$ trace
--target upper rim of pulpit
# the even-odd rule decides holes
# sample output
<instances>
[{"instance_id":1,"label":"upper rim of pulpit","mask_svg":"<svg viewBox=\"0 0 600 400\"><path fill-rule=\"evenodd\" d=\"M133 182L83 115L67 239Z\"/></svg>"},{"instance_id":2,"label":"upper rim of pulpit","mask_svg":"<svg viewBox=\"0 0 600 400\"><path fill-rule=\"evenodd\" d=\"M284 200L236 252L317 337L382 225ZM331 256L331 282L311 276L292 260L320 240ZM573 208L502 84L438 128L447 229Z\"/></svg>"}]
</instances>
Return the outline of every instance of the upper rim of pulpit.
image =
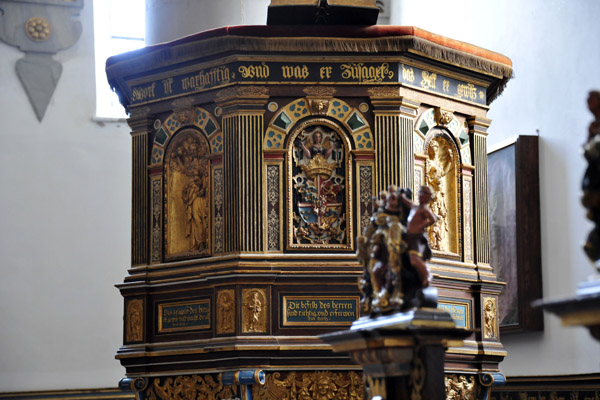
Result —
<instances>
[{"instance_id":1,"label":"upper rim of pulpit","mask_svg":"<svg viewBox=\"0 0 600 400\"><path fill-rule=\"evenodd\" d=\"M364 56L369 57L406 55L427 62L432 62L442 67L461 70L487 78L490 82L484 104L488 105L500 95L513 75L512 61L502 54L464 42L448 38L413 26L388 26L382 25L360 26L336 25L244 25L240 26L227 26L194 34L169 42L162 43L110 57L106 62L106 71L109 84L119 93L124 106L128 107L127 94L121 89L129 86L125 82L153 71L173 69L183 65L206 62L230 56L264 55L307 55Z\"/></svg>"}]
</instances>

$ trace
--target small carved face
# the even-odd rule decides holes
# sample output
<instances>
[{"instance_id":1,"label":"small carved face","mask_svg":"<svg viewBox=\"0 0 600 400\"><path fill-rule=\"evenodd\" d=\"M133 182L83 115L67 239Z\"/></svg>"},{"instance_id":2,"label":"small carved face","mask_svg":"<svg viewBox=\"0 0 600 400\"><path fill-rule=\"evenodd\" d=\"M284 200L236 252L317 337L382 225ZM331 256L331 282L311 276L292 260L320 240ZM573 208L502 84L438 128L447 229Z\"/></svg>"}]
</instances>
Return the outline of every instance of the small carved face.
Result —
<instances>
[{"instance_id":1,"label":"small carved face","mask_svg":"<svg viewBox=\"0 0 600 400\"><path fill-rule=\"evenodd\" d=\"M321 144L322 138L322 134L318 131L317 131L312 135L313 143L316 145Z\"/></svg>"},{"instance_id":2,"label":"small carved face","mask_svg":"<svg viewBox=\"0 0 600 400\"><path fill-rule=\"evenodd\" d=\"M329 380L326 378L320 378L317 383L317 393L321 395L325 395L329 392L330 388Z\"/></svg>"}]
</instances>

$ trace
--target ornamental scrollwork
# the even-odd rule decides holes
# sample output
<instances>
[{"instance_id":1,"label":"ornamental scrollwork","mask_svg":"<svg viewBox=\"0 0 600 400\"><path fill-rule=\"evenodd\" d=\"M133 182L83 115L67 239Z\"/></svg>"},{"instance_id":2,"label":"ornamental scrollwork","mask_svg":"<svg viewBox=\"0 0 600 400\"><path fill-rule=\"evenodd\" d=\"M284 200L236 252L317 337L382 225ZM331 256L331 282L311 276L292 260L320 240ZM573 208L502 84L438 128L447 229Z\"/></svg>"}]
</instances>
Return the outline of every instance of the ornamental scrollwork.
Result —
<instances>
[{"instance_id":1,"label":"ornamental scrollwork","mask_svg":"<svg viewBox=\"0 0 600 400\"><path fill-rule=\"evenodd\" d=\"M363 400L365 390L362 378L358 373L353 371L345 372L338 372L324 371L300 373L293 371L284 375L279 372L267 375L265 385L261 386L255 385L252 390L252 398L256 400L278 400L282 399L295 400Z\"/></svg>"},{"instance_id":2,"label":"ornamental scrollwork","mask_svg":"<svg viewBox=\"0 0 600 400\"><path fill-rule=\"evenodd\" d=\"M228 386L223 385L218 377L216 379L211 375L192 375L190 376L181 376L164 378L161 384L161 378L155 378L152 383L145 392L145 398L149 400L188 400L211 399L232 399L238 396L238 389L236 385Z\"/></svg>"}]
</instances>

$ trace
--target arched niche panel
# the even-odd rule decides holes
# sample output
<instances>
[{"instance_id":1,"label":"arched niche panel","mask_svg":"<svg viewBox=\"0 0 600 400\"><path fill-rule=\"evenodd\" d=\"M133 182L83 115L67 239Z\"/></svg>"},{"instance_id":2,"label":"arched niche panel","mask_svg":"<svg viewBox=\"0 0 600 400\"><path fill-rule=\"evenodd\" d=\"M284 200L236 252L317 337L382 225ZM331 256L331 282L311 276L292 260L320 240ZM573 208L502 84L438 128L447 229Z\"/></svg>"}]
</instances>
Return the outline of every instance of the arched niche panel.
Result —
<instances>
[{"instance_id":1,"label":"arched niche panel","mask_svg":"<svg viewBox=\"0 0 600 400\"><path fill-rule=\"evenodd\" d=\"M297 122L305 118L312 116L317 116L328 117L342 125L351 136L353 140L355 149L370 151L374 150L373 136L370 127L362 113L357 109L342 100L336 98L323 100L317 100L301 98L291 102L280 109L269 123L263 143L263 150L270 151L284 150L286 138Z\"/></svg>"},{"instance_id":2,"label":"arched niche panel","mask_svg":"<svg viewBox=\"0 0 600 400\"><path fill-rule=\"evenodd\" d=\"M210 145L211 153L215 154L222 152L223 144L222 132L218 122L207 110L198 107L183 111L175 112L168 116L161 125L156 134L150 156L151 158L150 162L151 166L155 166L162 165L167 147L174 134L183 127L194 127L203 133Z\"/></svg>"},{"instance_id":3,"label":"arched niche panel","mask_svg":"<svg viewBox=\"0 0 600 400\"><path fill-rule=\"evenodd\" d=\"M149 168L150 172L151 230L151 263L158 263L173 260L209 256L213 253L212 246L221 242L212 238L219 232L219 224L211 223L212 214L219 212L216 208L211 213L211 202L213 198L217 199L221 193L218 189L215 194L211 188L217 186L214 182L216 173L222 171L212 166L209 158L222 152L222 133L217 120L205 109L197 107L174 112L163 121L155 136L151 151Z\"/></svg>"},{"instance_id":4,"label":"arched niche panel","mask_svg":"<svg viewBox=\"0 0 600 400\"><path fill-rule=\"evenodd\" d=\"M457 143L449 131L443 128L436 127L430 130L424 142L424 151L426 156L424 166L424 183L432 189L433 195L429 206L433 213L438 216L438 221L431 226L428 232L430 246L436 255L454 258L461 258L462 254L461 219L461 212L460 155Z\"/></svg>"},{"instance_id":5,"label":"arched niche panel","mask_svg":"<svg viewBox=\"0 0 600 400\"><path fill-rule=\"evenodd\" d=\"M373 169L374 143L371 128L361 112L344 101L336 98L321 99L299 98L279 108L268 124L263 144L265 173L267 177L266 192L267 204L266 239L268 252L282 252L288 250L353 250L355 232L368 223L371 212L371 199L373 188Z\"/></svg>"},{"instance_id":6,"label":"arched niche panel","mask_svg":"<svg viewBox=\"0 0 600 400\"><path fill-rule=\"evenodd\" d=\"M452 113L438 111L436 115L436 109L432 108L422 113L415 125L415 129L413 136L414 150L415 154L426 154L425 149L425 140L431 130L436 127L442 126L448 130L455 139L460 150L461 163L471 165L472 161L468 128L465 124L460 122Z\"/></svg>"},{"instance_id":7,"label":"arched niche panel","mask_svg":"<svg viewBox=\"0 0 600 400\"><path fill-rule=\"evenodd\" d=\"M311 118L299 124L293 130L287 147L288 207L288 249L352 249L354 234L352 212L352 164L349 152L351 148L344 129L339 124L323 118Z\"/></svg>"},{"instance_id":8,"label":"arched niche panel","mask_svg":"<svg viewBox=\"0 0 600 400\"><path fill-rule=\"evenodd\" d=\"M211 252L211 238L210 201L211 197L210 182L210 148L208 142L203 134L195 128L184 128L174 134L167 148L164 163L164 230L165 256L166 260L209 256Z\"/></svg>"}]
</instances>

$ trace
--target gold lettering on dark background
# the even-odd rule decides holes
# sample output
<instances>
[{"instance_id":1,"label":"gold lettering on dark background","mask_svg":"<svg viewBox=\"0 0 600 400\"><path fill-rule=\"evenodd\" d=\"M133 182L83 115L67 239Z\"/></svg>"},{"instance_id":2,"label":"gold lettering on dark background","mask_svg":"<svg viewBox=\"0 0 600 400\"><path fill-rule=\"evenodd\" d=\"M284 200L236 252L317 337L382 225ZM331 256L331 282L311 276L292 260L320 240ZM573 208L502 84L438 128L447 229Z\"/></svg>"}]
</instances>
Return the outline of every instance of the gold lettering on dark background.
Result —
<instances>
[{"instance_id":1,"label":"gold lettering on dark background","mask_svg":"<svg viewBox=\"0 0 600 400\"><path fill-rule=\"evenodd\" d=\"M181 78L181 86L184 91L195 90L202 89L206 87L211 87L223 83L229 83L231 79L231 74L229 68L225 66L218 66L220 67L213 68L207 71L202 70L191 76Z\"/></svg>"},{"instance_id":2,"label":"gold lettering on dark background","mask_svg":"<svg viewBox=\"0 0 600 400\"><path fill-rule=\"evenodd\" d=\"M394 77L394 72L389 69L389 63L383 63L378 66L368 66L363 63L347 63L339 65L342 71L342 79L355 80L366 83L381 83L384 79L388 78L390 79Z\"/></svg>"},{"instance_id":3,"label":"gold lettering on dark background","mask_svg":"<svg viewBox=\"0 0 600 400\"><path fill-rule=\"evenodd\" d=\"M306 79L309 75L309 70L307 65L284 65L281 66L283 78L288 79Z\"/></svg>"},{"instance_id":4,"label":"gold lettering on dark background","mask_svg":"<svg viewBox=\"0 0 600 400\"><path fill-rule=\"evenodd\" d=\"M210 328L210 300L195 301L178 303L164 304L158 305L159 321L159 332L179 331L195 329Z\"/></svg>"},{"instance_id":5,"label":"gold lettering on dark background","mask_svg":"<svg viewBox=\"0 0 600 400\"><path fill-rule=\"evenodd\" d=\"M301 325L349 325L359 317L358 312L358 297L351 296L345 297L330 297L326 298L317 296L313 297L303 296L285 296L283 300L284 314L284 325L288 326Z\"/></svg>"},{"instance_id":6,"label":"gold lettering on dark background","mask_svg":"<svg viewBox=\"0 0 600 400\"><path fill-rule=\"evenodd\" d=\"M270 69L268 65L264 62L259 65L243 65L238 68L238 70L243 78L249 78L253 79L255 78L264 79L268 79L270 75Z\"/></svg>"},{"instance_id":7,"label":"gold lettering on dark background","mask_svg":"<svg viewBox=\"0 0 600 400\"><path fill-rule=\"evenodd\" d=\"M153 99L155 96L155 92L156 82L153 82L153 83L144 87L134 88L133 87L132 95L133 101L141 101L149 99Z\"/></svg>"}]
</instances>

